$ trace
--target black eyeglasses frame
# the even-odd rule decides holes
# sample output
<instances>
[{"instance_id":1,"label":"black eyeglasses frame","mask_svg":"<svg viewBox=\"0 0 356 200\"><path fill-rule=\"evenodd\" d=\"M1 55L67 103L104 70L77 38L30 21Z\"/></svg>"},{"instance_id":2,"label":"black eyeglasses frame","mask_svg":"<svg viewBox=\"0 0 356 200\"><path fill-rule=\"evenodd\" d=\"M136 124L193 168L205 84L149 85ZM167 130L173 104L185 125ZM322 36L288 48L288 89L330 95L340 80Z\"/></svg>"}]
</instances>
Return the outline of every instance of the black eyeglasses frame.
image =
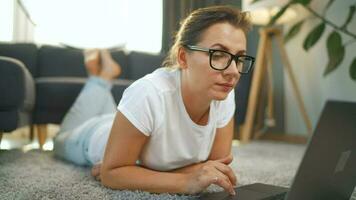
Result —
<instances>
[{"instance_id":1,"label":"black eyeglasses frame","mask_svg":"<svg viewBox=\"0 0 356 200\"><path fill-rule=\"evenodd\" d=\"M240 74L248 74L250 71L255 61L255 58L251 56L245 55L236 55L232 54L229 52L224 50L216 49L205 48L193 45L183 45L188 49L194 51L198 51L205 52L209 53L209 61L210 67L214 69L214 70L223 71L227 69L231 64L232 60L234 60L237 65L239 61L239 58L246 58L249 60L251 60L251 63L246 72L243 72L239 71ZM211 55L215 52L223 52L229 54L231 58L230 59L225 68L221 69L215 68L212 64L212 57Z\"/></svg>"}]
</instances>

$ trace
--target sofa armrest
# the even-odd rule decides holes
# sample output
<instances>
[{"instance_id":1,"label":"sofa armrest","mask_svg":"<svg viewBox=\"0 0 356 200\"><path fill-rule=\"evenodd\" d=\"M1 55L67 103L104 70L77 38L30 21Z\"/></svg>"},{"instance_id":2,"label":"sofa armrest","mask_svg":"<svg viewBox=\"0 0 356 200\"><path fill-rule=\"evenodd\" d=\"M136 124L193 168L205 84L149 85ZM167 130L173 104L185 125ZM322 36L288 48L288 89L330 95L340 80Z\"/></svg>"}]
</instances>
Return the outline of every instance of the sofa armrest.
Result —
<instances>
[{"instance_id":1,"label":"sofa armrest","mask_svg":"<svg viewBox=\"0 0 356 200\"><path fill-rule=\"evenodd\" d=\"M1 94L0 103L0 110L19 110L23 111L28 112L32 111L35 101L35 84L32 76L28 70L22 62L16 59L4 56L0 56L0 96Z\"/></svg>"}]
</instances>

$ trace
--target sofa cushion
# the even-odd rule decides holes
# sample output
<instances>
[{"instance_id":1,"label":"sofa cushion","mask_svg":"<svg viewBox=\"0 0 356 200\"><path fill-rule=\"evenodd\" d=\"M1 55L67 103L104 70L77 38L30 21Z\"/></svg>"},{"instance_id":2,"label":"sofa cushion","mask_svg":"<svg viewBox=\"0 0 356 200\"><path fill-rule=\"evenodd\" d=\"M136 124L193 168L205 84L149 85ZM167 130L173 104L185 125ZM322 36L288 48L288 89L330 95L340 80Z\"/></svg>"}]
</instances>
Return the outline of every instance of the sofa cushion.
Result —
<instances>
[{"instance_id":1,"label":"sofa cushion","mask_svg":"<svg viewBox=\"0 0 356 200\"><path fill-rule=\"evenodd\" d=\"M23 62L33 76L36 77L37 75L37 47L35 44L29 43L15 43L17 44L9 43L0 43L0 56L5 56L15 58Z\"/></svg>"},{"instance_id":2,"label":"sofa cushion","mask_svg":"<svg viewBox=\"0 0 356 200\"><path fill-rule=\"evenodd\" d=\"M160 54L158 55L140 52L131 52L128 57L130 65L129 74L130 79L134 79L135 80L140 78L149 73L153 72L153 71L161 66L164 59L164 56Z\"/></svg>"},{"instance_id":3,"label":"sofa cushion","mask_svg":"<svg viewBox=\"0 0 356 200\"><path fill-rule=\"evenodd\" d=\"M41 77L86 77L87 75L83 60L83 54L81 50L77 49L66 48L47 45L43 45L45 46L40 47L38 54L38 76Z\"/></svg>"}]
</instances>

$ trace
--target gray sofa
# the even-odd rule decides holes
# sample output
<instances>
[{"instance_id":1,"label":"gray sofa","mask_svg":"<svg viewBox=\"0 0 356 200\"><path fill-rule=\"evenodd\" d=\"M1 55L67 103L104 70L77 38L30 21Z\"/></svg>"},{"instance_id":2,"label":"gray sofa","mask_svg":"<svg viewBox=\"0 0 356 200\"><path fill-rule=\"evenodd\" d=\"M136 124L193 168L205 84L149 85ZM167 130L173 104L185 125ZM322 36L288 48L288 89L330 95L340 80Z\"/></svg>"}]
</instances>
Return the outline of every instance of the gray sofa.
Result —
<instances>
[{"instance_id":1,"label":"gray sofa","mask_svg":"<svg viewBox=\"0 0 356 200\"><path fill-rule=\"evenodd\" d=\"M82 49L44 45L39 47L34 44L29 44L19 43L15 44L5 43L0 43L0 134L3 132L9 132L26 125L43 125L51 123L59 124L77 96L86 80L87 76L83 61ZM139 52L133 52L127 53L119 49L110 49L113 58L122 66L122 73L118 79L114 81L114 85L112 92L114 97L117 102L120 100L124 90L129 85L135 80L141 77L159 67L164 59L164 55L155 55ZM40 143L44 143L46 133L40 133L39 137ZM45 132L45 127L39 126L38 132Z\"/></svg>"},{"instance_id":2,"label":"gray sofa","mask_svg":"<svg viewBox=\"0 0 356 200\"><path fill-rule=\"evenodd\" d=\"M0 43L0 142L2 132L9 132L22 126L35 124L38 129L40 144L44 144L46 126L41 126L50 123L59 124L67 111L71 106L87 78L87 74L84 65L83 60L82 49L78 49L69 47L59 47L46 45L38 47L36 44L26 44L20 43L14 44L4 43ZM155 55L139 52L134 52L126 53L118 49L111 49L111 53L113 57L123 68L122 73L118 79L114 81L114 86L112 90L114 98L118 103L121 98L122 94L126 87L134 81L157 68L160 67L165 55ZM241 77L235 91L236 108L235 121L237 126L244 122L252 73ZM31 129L31 135L33 135L33 129Z\"/></svg>"}]
</instances>

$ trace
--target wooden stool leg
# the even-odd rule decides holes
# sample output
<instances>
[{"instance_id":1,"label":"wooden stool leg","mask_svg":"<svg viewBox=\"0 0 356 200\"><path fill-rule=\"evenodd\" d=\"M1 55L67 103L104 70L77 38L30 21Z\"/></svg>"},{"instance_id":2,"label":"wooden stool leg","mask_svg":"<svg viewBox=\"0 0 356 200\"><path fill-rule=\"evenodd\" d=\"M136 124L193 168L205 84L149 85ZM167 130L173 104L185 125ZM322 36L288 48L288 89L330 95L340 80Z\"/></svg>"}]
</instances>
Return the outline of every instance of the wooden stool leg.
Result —
<instances>
[{"instance_id":1,"label":"wooden stool leg","mask_svg":"<svg viewBox=\"0 0 356 200\"><path fill-rule=\"evenodd\" d=\"M269 79L270 78L265 75L268 66L269 60L270 59L266 56L263 63L263 69L262 74L264 75L260 78L262 78L261 82L262 81L257 98L258 99L257 103L256 116L255 124L252 130L252 136L253 139L257 139L264 133L265 129L266 105L268 102L267 95L269 83L268 84ZM269 40L267 40L265 50L267 56L267 52L270 51L271 43Z\"/></svg>"},{"instance_id":2,"label":"wooden stool leg","mask_svg":"<svg viewBox=\"0 0 356 200\"><path fill-rule=\"evenodd\" d=\"M34 137L34 132L35 126L36 125L32 124L29 126L30 132L29 137L30 141L33 141Z\"/></svg>"},{"instance_id":3,"label":"wooden stool leg","mask_svg":"<svg viewBox=\"0 0 356 200\"><path fill-rule=\"evenodd\" d=\"M273 61L272 50L273 52L272 43L272 38L268 43L268 47L266 52L267 66L266 64L267 69L268 79L268 85L267 83L268 89L268 95L267 93L268 98L267 105L268 103L267 110L268 108L267 115L267 126L270 127L274 127L276 124L274 116L274 91L273 80L274 80L273 76L273 72L272 65Z\"/></svg>"},{"instance_id":4,"label":"wooden stool leg","mask_svg":"<svg viewBox=\"0 0 356 200\"><path fill-rule=\"evenodd\" d=\"M245 120L240 137L241 141L244 142L248 142L251 138L254 123L255 115L260 88L263 75L263 70L264 66L263 65L265 58L265 53L266 43L268 39L267 37L267 33L263 28L260 32L260 39L258 48L256 64L252 77L251 85L246 114Z\"/></svg>"},{"instance_id":5,"label":"wooden stool leg","mask_svg":"<svg viewBox=\"0 0 356 200\"><path fill-rule=\"evenodd\" d=\"M47 124L39 124L41 125L36 125L37 127L38 139L40 147L40 149L43 149L43 146L46 140L47 136Z\"/></svg>"}]
</instances>

